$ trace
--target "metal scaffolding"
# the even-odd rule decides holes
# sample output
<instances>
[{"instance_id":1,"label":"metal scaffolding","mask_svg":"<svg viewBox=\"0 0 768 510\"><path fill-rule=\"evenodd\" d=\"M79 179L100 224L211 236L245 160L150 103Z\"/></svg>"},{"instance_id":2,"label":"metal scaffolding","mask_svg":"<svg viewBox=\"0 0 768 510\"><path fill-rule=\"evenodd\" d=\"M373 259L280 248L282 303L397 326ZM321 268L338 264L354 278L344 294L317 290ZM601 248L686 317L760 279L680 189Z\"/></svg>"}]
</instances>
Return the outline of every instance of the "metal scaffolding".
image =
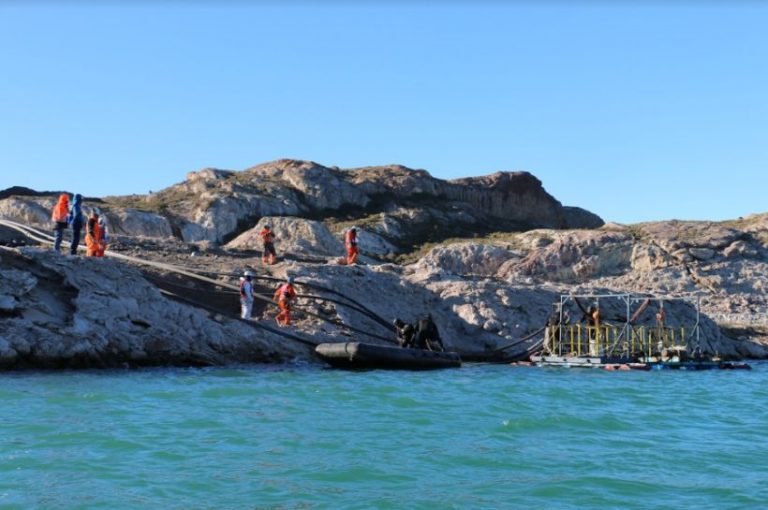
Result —
<instances>
[{"instance_id":1,"label":"metal scaffolding","mask_svg":"<svg viewBox=\"0 0 768 510\"><path fill-rule=\"evenodd\" d=\"M685 296L662 296L623 293L619 294L602 294L560 295L558 308L559 319L556 325L550 324L546 327L544 350L555 356L588 357L615 360L634 361L640 359L649 360L654 357L659 358L665 353L686 351L689 355L701 354L700 329L700 296L696 294ZM626 312L623 324L602 324L598 321L593 321L593 325L567 324L568 320L566 308L573 301L583 313L586 318L589 314L578 300L588 300L595 305L589 310L597 310L599 314L601 300L618 300ZM694 306L696 313L695 324L668 327L664 322L664 302L683 301ZM659 310L656 327L634 324L653 301L659 302ZM640 304L632 315L633 304Z\"/></svg>"}]
</instances>

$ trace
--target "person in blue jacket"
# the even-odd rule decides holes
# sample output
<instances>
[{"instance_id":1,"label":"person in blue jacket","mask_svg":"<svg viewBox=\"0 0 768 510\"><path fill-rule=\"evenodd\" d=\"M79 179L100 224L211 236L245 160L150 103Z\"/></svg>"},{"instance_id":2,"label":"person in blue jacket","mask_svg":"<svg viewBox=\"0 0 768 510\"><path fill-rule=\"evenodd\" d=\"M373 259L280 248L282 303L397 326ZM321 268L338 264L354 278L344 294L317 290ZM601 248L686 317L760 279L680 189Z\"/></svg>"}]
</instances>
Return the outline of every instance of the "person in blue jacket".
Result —
<instances>
[{"instance_id":1,"label":"person in blue jacket","mask_svg":"<svg viewBox=\"0 0 768 510\"><path fill-rule=\"evenodd\" d=\"M76 255L78 246L80 241L81 233L85 220L85 218L82 212L82 196L79 194L75 194L68 215L67 221L71 226L73 231L72 234L72 239L70 251L71 255Z\"/></svg>"}]
</instances>

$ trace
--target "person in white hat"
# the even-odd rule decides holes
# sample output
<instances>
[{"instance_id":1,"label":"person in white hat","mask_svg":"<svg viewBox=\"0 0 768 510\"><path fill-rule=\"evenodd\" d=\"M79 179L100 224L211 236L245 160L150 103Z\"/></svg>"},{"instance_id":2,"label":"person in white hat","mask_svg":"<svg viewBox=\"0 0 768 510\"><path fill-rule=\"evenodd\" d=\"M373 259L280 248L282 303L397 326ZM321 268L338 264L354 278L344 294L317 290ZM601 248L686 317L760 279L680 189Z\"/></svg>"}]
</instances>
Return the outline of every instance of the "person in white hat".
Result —
<instances>
[{"instance_id":1,"label":"person in white hat","mask_svg":"<svg viewBox=\"0 0 768 510\"><path fill-rule=\"evenodd\" d=\"M240 292L241 314L241 319L251 319L254 297L252 279L254 273L248 269L240 279Z\"/></svg>"}]
</instances>

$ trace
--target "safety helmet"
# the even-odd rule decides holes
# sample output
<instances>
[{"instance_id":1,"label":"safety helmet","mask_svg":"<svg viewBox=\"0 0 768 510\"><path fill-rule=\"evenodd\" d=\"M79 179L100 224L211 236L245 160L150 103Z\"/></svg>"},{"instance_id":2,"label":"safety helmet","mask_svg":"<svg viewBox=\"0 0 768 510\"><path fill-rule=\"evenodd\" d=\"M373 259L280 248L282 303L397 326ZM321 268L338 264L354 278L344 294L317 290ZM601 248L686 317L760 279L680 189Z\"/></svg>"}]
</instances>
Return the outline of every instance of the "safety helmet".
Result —
<instances>
[{"instance_id":1,"label":"safety helmet","mask_svg":"<svg viewBox=\"0 0 768 510\"><path fill-rule=\"evenodd\" d=\"M357 230L357 226L352 226L350 229L351 231L356 232Z\"/></svg>"},{"instance_id":2,"label":"safety helmet","mask_svg":"<svg viewBox=\"0 0 768 510\"><path fill-rule=\"evenodd\" d=\"M287 281L289 284L293 284L294 282L295 281L293 276L289 276L287 279Z\"/></svg>"},{"instance_id":3,"label":"safety helmet","mask_svg":"<svg viewBox=\"0 0 768 510\"><path fill-rule=\"evenodd\" d=\"M247 269L244 273L244 276L249 277L255 276L254 275L254 273L252 271L248 270Z\"/></svg>"},{"instance_id":4,"label":"safety helmet","mask_svg":"<svg viewBox=\"0 0 768 510\"><path fill-rule=\"evenodd\" d=\"M400 327L404 325L403 321L399 318L395 318L393 321L393 325L397 327Z\"/></svg>"},{"instance_id":5,"label":"safety helmet","mask_svg":"<svg viewBox=\"0 0 768 510\"><path fill-rule=\"evenodd\" d=\"M264 228L269 229L273 228L272 227L271 224L268 223L264 225Z\"/></svg>"}]
</instances>

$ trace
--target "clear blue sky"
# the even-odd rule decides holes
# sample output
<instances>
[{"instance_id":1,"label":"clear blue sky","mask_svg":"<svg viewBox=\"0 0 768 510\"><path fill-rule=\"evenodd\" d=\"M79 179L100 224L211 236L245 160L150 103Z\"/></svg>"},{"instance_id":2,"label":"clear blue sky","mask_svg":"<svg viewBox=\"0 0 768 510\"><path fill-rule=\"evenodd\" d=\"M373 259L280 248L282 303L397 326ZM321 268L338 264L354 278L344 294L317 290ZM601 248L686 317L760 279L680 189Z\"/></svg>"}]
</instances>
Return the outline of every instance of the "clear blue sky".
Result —
<instances>
[{"instance_id":1,"label":"clear blue sky","mask_svg":"<svg viewBox=\"0 0 768 510\"><path fill-rule=\"evenodd\" d=\"M582 206L611 221L632 222L662 219L727 219L768 210L768 3L753 2L607 2L480 3L452 1L334 3L152 2L119 3L108 8L93 2L28 2L0 0L0 189L19 184L37 189L64 189L89 195L145 193L183 180L186 172L209 166L236 170L284 156L344 167L398 163L447 178L486 174L499 170L528 170L542 180L546 189L566 205Z\"/></svg>"}]
</instances>

